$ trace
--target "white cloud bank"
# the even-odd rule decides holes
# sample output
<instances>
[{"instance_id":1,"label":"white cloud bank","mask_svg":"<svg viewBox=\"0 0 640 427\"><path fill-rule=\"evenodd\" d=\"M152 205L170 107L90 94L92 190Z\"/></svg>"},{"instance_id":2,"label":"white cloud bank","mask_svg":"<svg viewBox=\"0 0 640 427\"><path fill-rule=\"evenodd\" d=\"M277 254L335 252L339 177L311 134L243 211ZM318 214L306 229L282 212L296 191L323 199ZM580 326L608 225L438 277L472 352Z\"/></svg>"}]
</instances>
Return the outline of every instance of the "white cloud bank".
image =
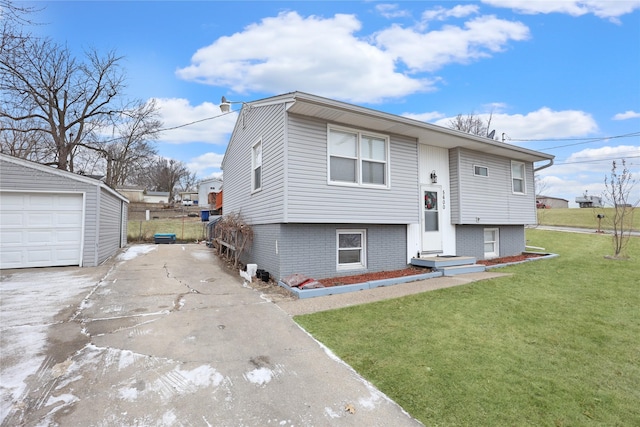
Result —
<instances>
[{"instance_id":1,"label":"white cloud bank","mask_svg":"<svg viewBox=\"0 0 640 427\"><path fill-rule=\"evenodd\" d=\"M624 120L631 119L640 118L640 112L636 112L631 110L628 110L627 112L621 113L616 114L613 118L613 120Z\"/></svg>"},{"instance_id":2,"label":"white cloud bank","mask_svg":"<svg viewBox=\"0 0 640 427\"><path fill-rule=\"evenodd\" d=\"M494 16L478 16L459 25L445 25L437 30L429 31L425 30L429 20L464 16L477 12L475 7L456 7L449 10L438 9L424 15L424 20L413 27L405 27L395 24L372 34L360 35L362 24L354 15L337 14L329 18L314 16L304 17L295 12L282 13L246 27L243 31L218 39L210 45L200 49L192 56L191 64L177 71L178 77L186 80L230 88L237 93L252 91L267 93L282 93L299 90L354 102L379 102L385 99L433 90L437 78L428 78L417 73L431 72L451 63L466 63L490 56L506 49L509 42L526 40L529 36L529 29L522 23L499 19ZM385 13L401 13L393 8L386 8Z\"/></svg>"},{"instance_id":3,"label":"white cloud bank","mask_svg":"<svg viewBox=\"0 0 640 427\"><path fill-rule=\"evenodd\" d=\"M237 117L237 113L222 114L219 105L207 102L193 107L187 99L177 98L160 98L155 100L159 109L160 117L164 124L163 128L168 129L162 132L159 141L178 144L200 142L226 146L229 136L234 128Z\"/></svg>"},{"instance_id":4,"label":"white cloud bank","mask_svg":"<svg viewBox=\"0 0 640 427\"><path fill-rule=\"evenodd\" d=\"M482 0L483 3L497 7L509 8L521 13L528 14L540 14L558 13L567 14L573 16L581 16L587 14L592 14L598 17L607 19L617 23L620 16L630 13L640 8L640 3L636 0L623 0L619 1L605 0L563 0L559 1L539 0L531 0L527 1L519 0Z\"/></svg>"},{"instance_id":5,"label":"white cloud bank","mask_svg":"<svg viewBox=\"0 0 640 427\"><path fill-rule=\"evenodd\" d=\"M505 132L505 138L514 140L533 139L552 139L584 136L597 132L598 127L593 117L588 113L577 110L569 110L555 111L547 107L543 107L535 111L526 114L486 113L476 115L487 122L491 116L491 130L495 129L498 137ZM454 117L438 118L434 123L444 127L449 127L449 123ZM419 115L414 115L413 118L428 117L429 113L424 113Z\"/></svg>"}]
</instances>

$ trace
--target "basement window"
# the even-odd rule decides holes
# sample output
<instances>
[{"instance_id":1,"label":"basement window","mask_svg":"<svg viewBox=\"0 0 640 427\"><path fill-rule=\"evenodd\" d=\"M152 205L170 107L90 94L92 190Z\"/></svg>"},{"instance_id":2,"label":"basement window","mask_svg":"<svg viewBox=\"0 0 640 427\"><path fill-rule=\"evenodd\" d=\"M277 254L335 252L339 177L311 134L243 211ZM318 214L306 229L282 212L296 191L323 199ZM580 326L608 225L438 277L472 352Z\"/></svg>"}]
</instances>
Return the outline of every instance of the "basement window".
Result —
<instances>
[{"instance_id":1,"label":"basement window","mask_svg":"<svg viewBox=\"0 0 640 427\"><path fill-rule=\"evenodd\" d=\"M357 230L337 230L337 270L344 270L361 269L366 268L366 230L361 229Z\"/></svg>"}]
</instances>

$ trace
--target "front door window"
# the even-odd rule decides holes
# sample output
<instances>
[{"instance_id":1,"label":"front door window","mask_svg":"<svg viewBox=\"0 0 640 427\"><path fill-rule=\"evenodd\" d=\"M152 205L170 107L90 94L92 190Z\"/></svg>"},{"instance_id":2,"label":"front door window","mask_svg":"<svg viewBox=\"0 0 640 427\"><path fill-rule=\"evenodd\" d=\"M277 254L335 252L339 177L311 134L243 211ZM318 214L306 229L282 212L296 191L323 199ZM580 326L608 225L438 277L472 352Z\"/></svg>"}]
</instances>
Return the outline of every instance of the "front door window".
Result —
<instances>
[{"instance_id":1,"label":"front door window","mask_svg":"<svg viewBox=\"0 0 640 427\"><path fill-rule=\"evenodd\" d=\"M424 231L426 232L439 230L438 207L438 193L435 191L424 191Z\"/></svg>"}]
</instances>

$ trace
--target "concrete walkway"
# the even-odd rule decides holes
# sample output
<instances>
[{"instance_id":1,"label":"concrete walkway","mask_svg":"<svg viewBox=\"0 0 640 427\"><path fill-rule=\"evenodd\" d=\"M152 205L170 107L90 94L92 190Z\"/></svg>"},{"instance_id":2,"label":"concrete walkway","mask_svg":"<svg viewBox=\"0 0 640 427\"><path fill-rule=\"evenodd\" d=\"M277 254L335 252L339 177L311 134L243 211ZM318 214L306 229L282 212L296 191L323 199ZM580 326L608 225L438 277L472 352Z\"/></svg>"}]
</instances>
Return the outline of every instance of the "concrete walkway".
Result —
<instances>
[{"instance_id":1,"label":"concrete walkway","mask_svg":"<svg viewBox=\"0 0 640 427\"><path fill-rule=\"evenodd\" d=\"M13 401L1 425L120 426L417 426L421 424L409 416L398 406L320 345L293 322L290 315L312 309L282 297L277 305L262 292L243 285L241 278L226 271L207 247L199 245L159 245L148 248L150 252L100 268L105 274L82 297L60 303L60 311L48 325L42 361L36 373L25 379L27 384L21 396ZM28 354L3 355L3 372L10 367L4 361L37 356ZM339 306L317 300L314 310ZM2 311L17 309L6 305L3 299ZM355 302L363 294L350 297Z\"/></svg>"}]
</instances>

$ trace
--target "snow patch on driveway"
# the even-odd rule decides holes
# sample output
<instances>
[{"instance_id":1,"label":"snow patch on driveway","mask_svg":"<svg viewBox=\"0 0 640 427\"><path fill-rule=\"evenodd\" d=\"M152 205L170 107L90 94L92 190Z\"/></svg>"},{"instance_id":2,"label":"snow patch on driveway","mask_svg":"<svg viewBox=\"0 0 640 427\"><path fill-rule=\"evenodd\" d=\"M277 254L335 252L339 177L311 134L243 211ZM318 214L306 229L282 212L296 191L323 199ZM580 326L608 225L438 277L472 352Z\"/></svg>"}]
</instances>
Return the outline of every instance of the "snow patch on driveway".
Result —
<instances>
[{"instance_id":1,"label":"snow patch on driveway","mask_svg":"<svg viewBox=\"0 0 640 427\"><path fill-rule=\"evenodd\" d=\"M3 275L0 279L0 341L2 349L2 364L0 368L0 423L4 420L25 391L27 378L37 372L44 360L44 353L49 325L54 324L56 315L62 310L78 303L96 284L94 278L77 274L71 271L44 271L31 271Z\"/></svg>"},{"instance_id":2,"label":"snow patch on driveway","mask_svg":"<svg viewBox=\"0 0 640 427\"><path fill-rule=\"evenodd\" d=\"M136 245L130 247L124 252L117 256L117 260L122 261L127 261L136 258L137 256L146 254L152 251L157 249L157 246L153 245Z\"/></svg>"}]
</instances>

